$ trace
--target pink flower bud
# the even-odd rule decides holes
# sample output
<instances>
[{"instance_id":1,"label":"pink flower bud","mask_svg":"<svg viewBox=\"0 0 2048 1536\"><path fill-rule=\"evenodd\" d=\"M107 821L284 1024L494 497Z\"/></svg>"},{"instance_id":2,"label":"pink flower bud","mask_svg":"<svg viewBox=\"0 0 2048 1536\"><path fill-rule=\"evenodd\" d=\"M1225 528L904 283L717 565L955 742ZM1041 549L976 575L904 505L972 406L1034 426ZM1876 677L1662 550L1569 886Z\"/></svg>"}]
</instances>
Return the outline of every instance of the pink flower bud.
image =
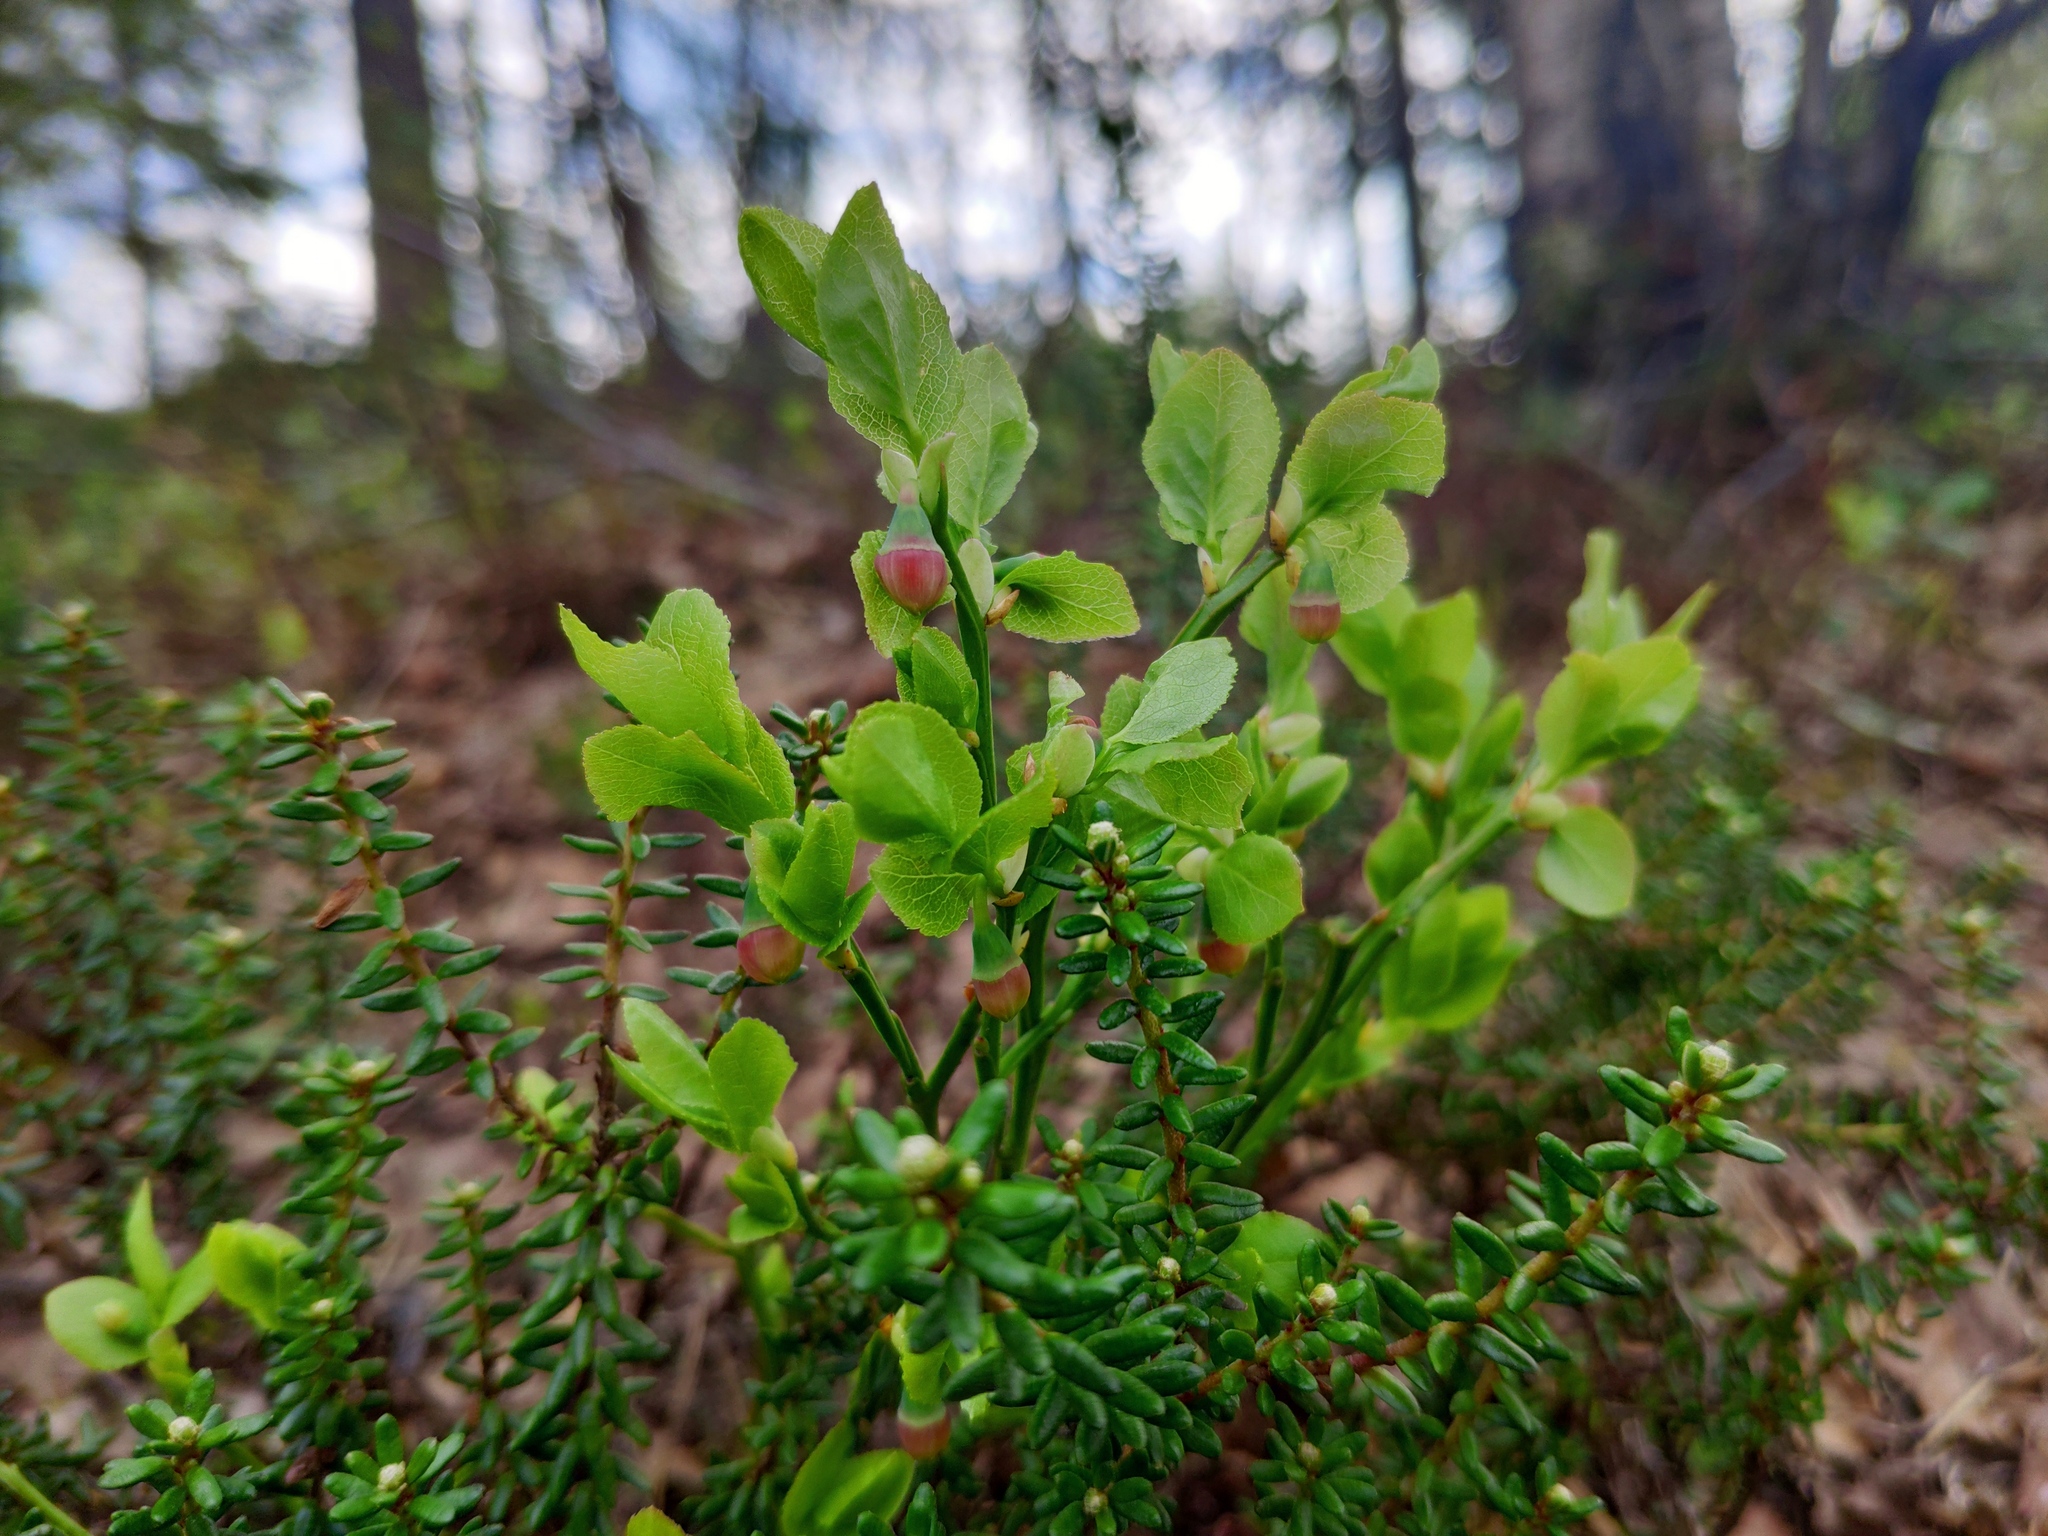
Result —
<instances>
[{"instance_id":1,"label":"pink flower bud","mask_svg":"<svg viewBox=\"0 0 2048 1536\"><path fill-rule=\"evenodd\" d=\"M1212 973L1225 976L1233 976L1239 973L1249 961L1250 949L1247 945L1231 943L1212 935L1203 939L1198 946L1198 956Z\"/></svg>"},{"instance_id":2,"label":"pink flower bud","mask_svg":"<svg viewBox=\"0 0 2048 1536\"><path fill-rule=\"evenodd\" d=\"M805 947L802 941L778 925L770 923L745 932L737 942L739 968L750 981L764 986L786 981L802 963Z\"/></svg>"},{"instance_id":3,"label":"pink flower bud","mask_svg":"<svg viewBox=\"0 0 2048 1536\"><path fill-rule=\"evenodd\" d=\"M940 1407L935 1418L919 1421L906 1406L898 1412L897 1423L898 1438L902 1449L917 1460L922 1461L937 1457L946 1449L950 1434L950 1407Z\"/></svg>"},{"instance_id":4,"label":"pink flower bud","mask_svg":"<svg viewBox=\"0 0 2048 1536\"><path fill-rule=\"evenodd\" d=\"M892 599L908 610L922 614L937 606L946 596L950 581L948 562L932 534L929 519L914 499L899 504L875 563L877 577Z\"/></svg>"},{"instance_id":5,"label":"pink flower bud","mask_svg":"<svg viewBox=\"0 0 2048 1536\"><path fill-rule=\"evenodd\" d=\"M1309 559L1289 603L1289 620L1296 633L1311 644L1326 641L1338 632L1344 618L1327 559L1316 556Z\"/></svg>"},{"instance_id":6,"label":"pink flower bud","mask_svg":"<svg viewBox=\"0 0 2048 1536\"><path fill-rule=\"evenodd\" d=\"M1008 1020L1022 1011L1030 995L1030 973L1021 961L1014 961L1009 968L993 980L977 980L972 984L975 999L985 1014L1000 1020Z\"/></svg>"}]
</instances>

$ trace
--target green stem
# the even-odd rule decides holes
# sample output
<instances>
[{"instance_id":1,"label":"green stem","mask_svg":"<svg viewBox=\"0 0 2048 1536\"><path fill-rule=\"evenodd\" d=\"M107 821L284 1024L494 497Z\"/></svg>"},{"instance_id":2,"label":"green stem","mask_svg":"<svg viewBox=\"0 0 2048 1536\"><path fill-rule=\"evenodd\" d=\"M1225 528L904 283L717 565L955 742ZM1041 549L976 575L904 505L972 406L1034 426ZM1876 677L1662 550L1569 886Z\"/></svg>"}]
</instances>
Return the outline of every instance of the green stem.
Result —
<instances>
[{"instance_id":1,"label":"green stem","mask_svg":"<svg viewBox=\"0 0 2048 1536\"><path fill-rule=\"evenodd\" d=\"M959 532L951 523L943 495L934 522L935 537L946 556L954 585L954 610L962 654L977 690L976 741L973 750L982 783L982 810L990 809L998 799L997 763L987 632L984 616L974 609L971 591L959 553Z\"/></svg>"},{"instance_id":2,"label":"green stem","mask_svg":"<svg viewBox=\"0 0 2048 1536\"><path fill-rule=\"evenodd\" d=\"M1250 1071L1254 1080L1263 1076L1269 1061L1280 1007L1285 989L1284 954L1284 934L1269 938L1266 947Z\"/></svg>"},{"instance_id":3,"label":"green stem","mask_svg":"<svg viewBox=\"0 0 2048 1536\"><path fill-rule=\"evenodd\" d=\"M1049 1043L1049 1032L1021 1056L1015 1068L1013 1115L1002 1153L1004 1172L1014 1171L1028 1146L1029 1129ZM1026 1006L1018 1021L1018 1045L1039 1035L1045 1021L1046 940L1053 907L1049 904L1030 919L1022 958L1032 982ZM1009 1069L1009 1053L1000 1052L994 1073L1004 1077Z\"/></svg>"},{"instance_id":4,"label":"green stem","mask_svg":"<svg viewBox=\"0 0 2048 1536\"><path fill-rule=\"evenodd\" d=\"M666 1207L649 1203L642 1213L672 1234L721 1255L732 1256L739 1250L737 1245Z\"/></svg>"},{"instance_id":5,"label":"green stem","mask_svg":"<svg viewBox=\"0 0 2048 1536\"><path fill-rule=\"evenodd\" d=\"M1265 542L1250 557L1234 576L1220 589L1201 604L1176 636L1172 644L1177 645L1211 636L1244 600L1258 583L1284 562L1284 553Z\"/></svg>"},{"instance_id":6,"label":"green stem","mask_svg":"<svg viewBox=\"0 0 2048 1536\"><path fill-rule=\"evenodd\" d=\"M1224 1145L1230 1149L1247 1140L1286 1100L1287 1092L1346 1006L1370 983L1388 950L1424 905L1463 873L1516 824L1515 794L1510 791L1466 837L1444 854L1386 908L1335 949L1313 1008L1272 1070L1254 1079L1248 1091L1258 1098L1258 1111L1249 1118L1240 1118Z\"/></svg>"},{"instance_id":7,"label":"green stem","mask_svg":"<svg viewBox=\"0 0 2048 1536\"><path fill-rule=\"evenodd\" d=\"M935 1106L925 1106L926 1080L914 1048L903 1025L890 1007L870 966L856 942L850 942L829 961L845 978L901 1070L908 1099L917 1107L929 1130L937 1132Z\"/></svg>"},{"instance_id":8,"label":"green stem","mask_svg":"<svg viewBox=\"0 0 2048 1536\"><path fill-rule=\"evenodd\" d=\"M45 1494L12 1462L0 1460L0 1487L43 1516L50 1525L64 1536L91 1536L89 1529L68 1514Z\"/></svg>"},{"instance_id":9,"label":"green stem","mask_svg":"<svg viewBox=\"0 0 2048 1536\"><path fill-rule=\"evenodd\" d=\"M1055 1037L1085 1004L1102 982L1102 974L1098 972L1065 978L1063 986L1034 1029L1020 1036L1002 1056L997 1075L1006 1076L1017 1070L1029 1052Z\"/></svg>"},{"instance_id":10,"label":"green stem","mask_svg":"<svg viewBox=\"0 0 2048 1536\"><path fill-rule=\"evenodd\" d=\"M934 1113L952 1076L972 1048L979 1035L980 1011L977 1004L969 1002L963 1010L935 1066L927 1078L923 1102L916 1106L921 1114Z\"/></svg>"},{"instance_id":11,"label":"green stem","mask_svg":"<svg viewBox=\"0 0 2048 1536\"><path fill-rule=\"evenodd\" d=\"M803 1186L801 1174L795 1169L778 1165L778 1169L798 1209L807 1231L820 1242L827 1245L845 1234L819 1211Z\"/></svg>"}]
</instances>

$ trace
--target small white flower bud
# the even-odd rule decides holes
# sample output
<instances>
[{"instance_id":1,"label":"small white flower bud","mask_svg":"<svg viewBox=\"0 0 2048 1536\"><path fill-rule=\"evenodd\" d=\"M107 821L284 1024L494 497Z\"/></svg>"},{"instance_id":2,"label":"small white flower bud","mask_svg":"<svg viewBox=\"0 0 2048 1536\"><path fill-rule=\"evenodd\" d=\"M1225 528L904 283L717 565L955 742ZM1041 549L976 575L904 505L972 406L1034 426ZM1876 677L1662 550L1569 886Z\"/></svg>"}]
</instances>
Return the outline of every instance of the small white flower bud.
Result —
<instances>
[{"instance_id":1,"label":"small white flower bud","mask_svg":"<svg viewBox=\"0 0 2048 1536\"><path fill-rule=\"evenodd\" d=\"M1338 1303L1336 1288L1327 1282L1322 1282L1314 1286L1310 1292L1308 1299L1312 1308L1320 1315L1326 1315L1335 1309Z\"/></svg>"},{"instance_id":2,"label":"small white flower bud","mask_svg":"<svg viewBox=\"0 0 2048 1536\"><path fill-rule=\"evenodd\" d=\"M1102 1490L1090 1488L1085 1493L1081 1504L1085 1514L1091 1516L1098 1514L1108 1506L1108 1497Z\"/></svg>"},{"instance_id":3,"label":"small white flower bud","mask_svg":"<svg viewBox=\"0 0 2048 1536\"><path fill-rule=\"evenodd\" d=\"M393 1493L404 1487L407 1481L404 1463L394 1462L386 1464L379 1469L377 1483L379 1493Z\"/></svg>"},{"instance_id":4,"label":"small white flower bud","mask_svg":"<svg viewBox=\"0 0 2048 1536\"><path fill-rule=\"evenodd\" d=\"M1700 1048L1700 1065L1703 1078L1709 1084L1717 1083L1726 1077L1733 1068L1733 1056L1725 1044L1711 1043Z\"/></svg>"},{"instance_id":5,"label":"small white flower bud","mask_svg":"<svg viewBox=\"0 0 2048 1536\"><path fill-rule=\"evenodd\" d=\"M1060 1149L1060 1155L1069 1162L1079 1162L1084 1158L1086 1149L1079 1140L1071 1137L1064 1141Z\"/></svg>"},{"instance_id":6,"label":"small white flower bud","mask_svg":"<svg viewBox=\"0 0 2048 1536\"><path fill-rule=\"evenodd\" d=\"M1303 1468L1312 1472L1319 1468L1322 1457L1321 1449L1314 1441L1304 1441L1294 1452Z\"/></svg>"},{"instance_id":7,"label":"small white flower bud","mask_svg":"<svg viewBox=\"0 0 2048 1536\"><path fill-rule=\"evenodd\" d=\"M1159 1279L1172 1283L1178 1281L1181 1275L1181 1267L1178 1261L1169 1254L1161 1257L1156 1267L1156 1273Z\"/></svg>"},{"instance_id":8,"label":"small white flower bud","mask_svg":"<svg viewBox=\"0 0 2048 1536\"><path fill-rule=\"evenodd\" d=\"M948 1150L934 1138L925 1134L914 1134L903 1139L898 1149L896 1171L912 1192L920 1192L928 1188L944 1171L951 1159Z\"/></svg>"},{"instance_id":9,"label":"small white flower bud","mask_svg":"<svg viewBox=\"0 0 2048 1536\"><path fill-rule=\"evenodd\" d=\"M165 1438L175 1444L190 1445L195 1444L201 1433L201 1427L197 1420L187 1415L179 1415L170 1422L165 1431Z\"/></svg>"}]
</instances>

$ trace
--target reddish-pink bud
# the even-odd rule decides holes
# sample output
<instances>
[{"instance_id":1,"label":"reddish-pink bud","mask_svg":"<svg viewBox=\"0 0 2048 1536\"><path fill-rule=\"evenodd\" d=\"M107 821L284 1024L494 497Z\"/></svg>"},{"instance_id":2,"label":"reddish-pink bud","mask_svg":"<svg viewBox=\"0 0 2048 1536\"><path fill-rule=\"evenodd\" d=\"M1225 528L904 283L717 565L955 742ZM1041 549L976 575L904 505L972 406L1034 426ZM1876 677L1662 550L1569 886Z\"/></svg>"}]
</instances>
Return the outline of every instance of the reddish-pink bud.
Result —
<instances>
[{"instance_id":1,"label":"reddish-pink bud","mask_svg":"<svg viewBox=\"0 0 2048 1536\"><path fill-rule=\"evenodd\" d=\"M928 518L914 499L899 504L875 563L876 574L887 594L902 607L923 615L944 600L951 580L947 559L933 536Z\"/></svg>"},{"instance_id":2,"label":"reddish-pink bud","mask_svg":"<svg viewBox=\"0 0 2048 1536\"><path fill-rule=\"evenodd\" d=\"M940 1409L936 1418L920 1423L899 1409L897 1420L898 1438L902 1449L916 1460L923 1461L937 1457L946 1449L950 1436L950 1407Z\"/></svg>"},{"instance_id":3,"label":"reddish-pink bud","mask_svg":"<svg viewBox=\"0 0 2048 1536\"><path fill-rule=\"evenodd\" d=\"M1306 562L1299 581L1290 599L1288 612L1291 625L1299 636L1312 644L1326 641L1339 631L1343 615L1331 568L1326 558L1316 555Z\"/></svg>"},{"instance_id":4,"label":"reddish-pink bud","mask_svg":"<svg viewBox=\"0 0 2048 1536\"><path fill-rule=\"evenodd\" d=\"M1251 951L1248 946L1229 942L1212 935L1203 939L1198 946L1198 956L1212 973L1225 976L1233 976L1239 973L1249 961Z\"/></svg>"},{"instance_id":5,"label":"reddish-pink bud","mask_svg":"<svg viewBox=\"0 0 2048 1536\"><path fill-rule=\"evenodd\" d=\"M985 1014L1000 1020L1008 1020L1022 1011L1030 995L1030 973L1019 960L993 980L977 980L972 983L975 1000Z\"/></svg>"},{"instance_id":6,"label":"reddish-pink bud","mask_svg":"<svg viewBox=\"0 0 2048 1536\"><path fill-rule=\"evenodd\" d=\"M771 985L787 980L802 963L805 947L801 940L778 925L769 923L744 933L737 942L739 970L753 983Z\"/></svg>"}]
</instances>

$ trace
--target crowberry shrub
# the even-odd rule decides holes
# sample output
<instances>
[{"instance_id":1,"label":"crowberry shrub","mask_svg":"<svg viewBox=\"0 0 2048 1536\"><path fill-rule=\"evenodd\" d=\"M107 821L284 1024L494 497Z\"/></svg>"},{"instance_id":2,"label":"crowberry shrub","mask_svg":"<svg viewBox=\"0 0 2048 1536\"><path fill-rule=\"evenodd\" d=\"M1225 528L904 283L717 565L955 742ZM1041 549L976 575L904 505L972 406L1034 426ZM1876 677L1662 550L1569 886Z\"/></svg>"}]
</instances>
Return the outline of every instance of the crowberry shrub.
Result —
<instances>
[{"instance_id":1,"label":"crowberry shrub","mask_svg":"<svg viewBox=\"0 0 2048 1536\"><path fill-rule=\"evenodd\" d=\"M871 642L895 665L897 698L759 717L740 700L726 617L705 591L671 592L632 639L610 641L564 610L568 647L621 719L583 744L583 772L606 829L567 836L594 874L560 885L574 1032L549 1069L535 1059L547 1026L492 1005L501 950L420 913L459 868L395 815L410 772L394 726L275 683L209 722L220 760L177 847L131 846L137 794L157 791L168 706L107 684L117 659L84 610L60 613L31 651L42 774L6 792L5 920L48 1036L94 1070L21 1095L11 1115L53 1127L34 1156L71 1171L114 1274L75 1277L45 1298L48 1328L81 1361L152 1381L94 1495L42 1431L10 1431L0 1485L65 1536L102 1521L110 1536L607 1532L634 1497L641 1396L668 1348L631 1298L663 1276L655 1232L732 1263L759 1348L749 1421L674 1512L696 1536L1097 1535L1174 1527L1189 1460L1244 1452L1247 1515L1276 1536L1569 1529L1599 1509L1575 1432L1577 1315L1631 1307L1679 1335L1639 1232L1714 1217L1714 1163L1785 1157L1740 1117L1786 1083L1761 995L1686 948L1684 903L1591 783L1634 783L1694 709L1702 675L1686 640L1703 596L1655 626L1600 535L1566 622L1572 650L1531 711L1502 681L1471 594L1421 600L1389 495L1427 496L1444 472L1437 358L1425 343L1343 386L1280 462L1282 423L1260 375L1233 353L1152 345L1144 458L1166 534L1193 550L1205 596L1147 670L1088 690L1063 670L1032 681L1029 724L996 715L991 632L1069 646L1135 634L1140 616L1119 571L1070 552L1005 551L998 528L1038 436L1011 366L989 345L964 353L869 187L829 232L770 209L743 216L739 244L765 310L826 365L830 401L878 450L879 526L848 551ZM1501 1149L1506 1199L1425 1232L1332 1200L1314 1223L1264 1206L1260 1155L1358 1084L1434 1072L1456 1152ZM426 1212L438 1364L467 1410L400 1417L372 1321L398 1107L454 1088L482 1103L486 1136L517 1149L513 1180L462 1179ZM1636 990L1603 1033L1522 1007L1531 1092L1459 1098L1458 1042L1527 964L1500 856L1519 841L1569 926L1538 958L1570 996ZM869 1104L845 1096L812 1127L783 1123L795 1058L776 1017L801 980L843 991L896 1070ZM1322 829L1356 791L1308 676L1321 646L1382 713L1404 786L1397 811L1355 848ZM1907 1116L1895 1136L1951 1206L1982 1185L2020 1213L2038 1202L1996 1162L1997 1070L1987 1028L1971 1034L1967 1147ZM209 1126L261 1083L289 1131L289 1187L269 1220L247 1220L219 1179ZM1810 888L1778 894L1826 943L1756 942L1751 973L1841 955L1816 998L1897 941L1871 877L1849 920ZM905 1018L872 957L885 906L898 929L972 953L958 1016ZM1890 1268L1822 1277L1793 1310L1853 1283L1892 1299L1961 1283L1970 1236L1930 1213L1903 1226ZM262 1407L235 1416L180 1332L217 1293L254 1335ZM313 870L324 895L262 931L243 885L259 855ZM1642 901L1670 934L1668 965L1612 975L1606 926ZM1949 932L1972 1000L2000 986L1990 923L1975 906ZM1358 866L1362 905L1308 913L1302 850ZM1736 920L1764 871L1720 818L1716 894ZM685 811L744 854L744 877L677 869L703 831L658 830ZM1691 1336L1674 1357L1701 1378L1754 1369L1754 1349ZM629 981L626 958L687 944L735 962ZM709 1157L733 1202L719 1231L688 1216ZM0 1217L41 1200L26 1151L5 1169ZM157 1231L159 1197L205 1240L180 1264ZM707 895L694 932L646 916ZM296 1026L258 1051L250 1026L282 1011ZM631 1536L673 1535L668 1513L642 1510ZM1763 1392L1808 1391L1804 1365Z\"/></svg>"}]
</instances>

